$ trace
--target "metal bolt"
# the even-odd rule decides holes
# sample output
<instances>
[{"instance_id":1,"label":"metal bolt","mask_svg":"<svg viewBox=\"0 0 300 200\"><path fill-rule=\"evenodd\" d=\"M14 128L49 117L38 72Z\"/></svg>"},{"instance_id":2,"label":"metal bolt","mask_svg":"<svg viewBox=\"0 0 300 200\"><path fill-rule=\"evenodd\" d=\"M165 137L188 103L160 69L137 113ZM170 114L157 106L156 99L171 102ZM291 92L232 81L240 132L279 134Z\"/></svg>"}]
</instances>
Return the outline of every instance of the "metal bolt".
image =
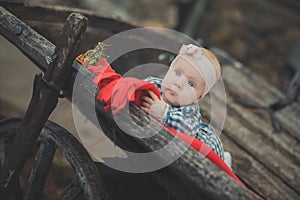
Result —
<instances>
[{"instance_id":1,"label":"metal bolt","mask_svg":"<svg viewBox=\"0 0 300 200\"><path fill-rule=\"evenodd\" d=\"M13 33L18 36L22 34L23 30L21 26L20 25L16 25L13 30Z\"/></svg>"},{"instance_id":2,"label":"metal bolt","mask_svg":"<svg viewBox=\"0 0 300 200\"><path fill-rule=\"evenodd\" d=\"M45 59L46 59L46 63L49 65L52 61L52 58L50 56L46 56Z\"/></svg>"}]
</instances>

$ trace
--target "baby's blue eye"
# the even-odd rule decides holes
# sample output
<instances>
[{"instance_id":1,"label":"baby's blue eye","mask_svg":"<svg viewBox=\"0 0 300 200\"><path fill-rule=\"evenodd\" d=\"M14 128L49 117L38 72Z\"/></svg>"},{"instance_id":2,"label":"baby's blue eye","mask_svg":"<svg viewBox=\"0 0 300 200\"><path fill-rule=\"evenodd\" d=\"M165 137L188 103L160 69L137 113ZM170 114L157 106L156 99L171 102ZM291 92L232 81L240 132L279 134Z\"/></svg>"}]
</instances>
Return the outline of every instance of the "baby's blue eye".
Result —
<instances>
[{"instance_id":1,"label":"baby's blue eye","mask_svg":"<svg viewBox=\"0 0 300 200\"><path fill-rule=\"evenodd\" d=\"M178 71L175 71L175 73L178 77L179 76L182 74Z\"/></svg>"},{"instance_id":2,"label":"baby's blue eye","mask_svg":"<svg viewBox=\"0 0 300 200\"><path fill-rule=\"evenodd\" d=\"M188 81L188 85L192 87L194 87L194 83L190 81Z\"/></svg>"}]
</instances>

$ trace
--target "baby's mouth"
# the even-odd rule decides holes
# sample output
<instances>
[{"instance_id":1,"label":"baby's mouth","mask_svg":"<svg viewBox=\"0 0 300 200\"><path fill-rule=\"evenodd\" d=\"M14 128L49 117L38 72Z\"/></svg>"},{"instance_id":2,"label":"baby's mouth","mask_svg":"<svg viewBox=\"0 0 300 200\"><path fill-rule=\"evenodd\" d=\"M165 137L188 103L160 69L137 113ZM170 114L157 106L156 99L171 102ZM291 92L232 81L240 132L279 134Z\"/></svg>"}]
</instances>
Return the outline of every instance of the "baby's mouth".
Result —
<instances>
[{"instance_id":1,"label":"baby's mouth","mask_svg":"<svg viewBox=\"0 0 300 200\"><path fill-rule=\"evenodd\" d=\"M167 92L173 96L178 96L178 93L174 87L175 86L172 86L164 85L166 92Z\"/></svg>"},{"instance_id":2,"label":"baby's mouth","mask_svg":"<svg viewBox=\"0 0 300 200\"><path fill-rule=\"evenodd\" d=\"M170 94L174 96L178 95L177 94L177 92L175 92L175 91L171 89L167 89Z\"/></svg>"}]
</instances>

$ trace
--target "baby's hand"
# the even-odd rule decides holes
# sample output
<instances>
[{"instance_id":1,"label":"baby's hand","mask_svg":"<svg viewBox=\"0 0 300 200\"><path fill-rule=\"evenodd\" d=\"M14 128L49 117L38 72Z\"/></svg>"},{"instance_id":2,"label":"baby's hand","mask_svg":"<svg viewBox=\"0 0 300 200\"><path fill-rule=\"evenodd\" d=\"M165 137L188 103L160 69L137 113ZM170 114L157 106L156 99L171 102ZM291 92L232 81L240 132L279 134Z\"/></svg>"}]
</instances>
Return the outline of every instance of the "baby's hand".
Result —
<instances>
[{"instance_id":1,"label":"baby's hand","mask_svg":"<svg viewBox=\"0 0 300 200\"><path fill-rule=\"evenodd\" d=\"M150 96L151 97L145 96L141 99L143 100L142 104L141 109L147 113L148 113L154 117L160 120L163 119L164 114L166 107L166 102L165 104L164 100L160 100L155 93L149 90L148 92Z\"/></svg>"}]
</instances>

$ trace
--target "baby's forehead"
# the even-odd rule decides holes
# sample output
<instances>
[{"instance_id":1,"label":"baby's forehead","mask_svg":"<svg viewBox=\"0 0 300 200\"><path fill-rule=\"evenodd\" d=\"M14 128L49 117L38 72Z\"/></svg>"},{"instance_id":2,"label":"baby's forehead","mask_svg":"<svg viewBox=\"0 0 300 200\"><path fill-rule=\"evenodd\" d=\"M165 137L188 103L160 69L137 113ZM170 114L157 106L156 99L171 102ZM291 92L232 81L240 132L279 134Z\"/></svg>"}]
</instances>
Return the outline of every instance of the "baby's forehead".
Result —
<instances>
[{"instance_id":1,"label":"baby's forehead","mask_svg":"<svg viewBox=\"0 0 300 200\"><path fill-rule=\"evenodd\" d=\"M170 68L177 69L183 69L183 70L190 67L193 67L191 63L187 61L183 58L179 56L178 55L172 63L171 62Z\"/></svg>"},{"instance_id":2,"label":"baby's forehead","mask_svg":"<svg viewBox=\"0 0 300 200\"><path fill-rule=\"evenodd\" d=\"M190 76L196 79L202 79L202 76L198 70L190 63L184 59L179 57L175 60L176 61L172 63L170 67L170 70L180 70L184 72Z\"/></svg>"}]
</instances>

